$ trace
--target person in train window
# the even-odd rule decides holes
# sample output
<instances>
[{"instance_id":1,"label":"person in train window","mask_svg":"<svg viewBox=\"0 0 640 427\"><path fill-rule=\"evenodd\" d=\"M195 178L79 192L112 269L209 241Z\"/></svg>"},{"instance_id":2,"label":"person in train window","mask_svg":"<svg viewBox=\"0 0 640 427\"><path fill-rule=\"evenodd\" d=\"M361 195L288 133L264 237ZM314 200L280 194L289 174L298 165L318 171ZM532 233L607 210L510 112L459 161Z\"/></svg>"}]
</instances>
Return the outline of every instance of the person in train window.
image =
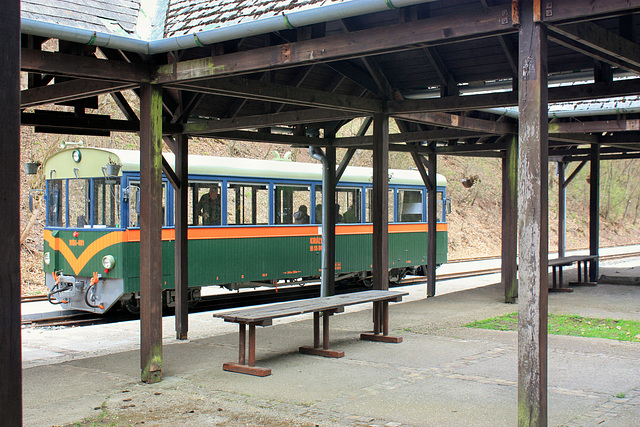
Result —
<instances>
[{"instance_id":1,"label":"person in train window","mask_svg":"<svg viewBox=\"0 0 640 427\"><path fill-rule=\"evenodd\" d=\"M307 209L306 205L300 205L300 206L297 212L295 212L293 217L296 224L308 224L310 220L310 218L307 212Z\"/></svg>"},{"instance_id":2,"label":"person in train window","mask_svg":"<svg viewBox=\"0 0 640 427\"><path fill-rule=\"evenodd\" d=\"M209 192L204 194L200 199L197 209L198 215L202 216L204 225L220 225L221 221L221 211L220 198L218 192L218 188L215 184L209 187Z\"/></svg>"},{"instance_id":3,"label":"person in train window","mask_svg":"<svg viewBox=\"0 0 640 427\"><path fill-rule=\"evenodd\" d=\"M355 205L351 205L348 210L344 212L342 222L347 223L354 223L359 222L355 211Z\"/></svg>"}]
</instances>

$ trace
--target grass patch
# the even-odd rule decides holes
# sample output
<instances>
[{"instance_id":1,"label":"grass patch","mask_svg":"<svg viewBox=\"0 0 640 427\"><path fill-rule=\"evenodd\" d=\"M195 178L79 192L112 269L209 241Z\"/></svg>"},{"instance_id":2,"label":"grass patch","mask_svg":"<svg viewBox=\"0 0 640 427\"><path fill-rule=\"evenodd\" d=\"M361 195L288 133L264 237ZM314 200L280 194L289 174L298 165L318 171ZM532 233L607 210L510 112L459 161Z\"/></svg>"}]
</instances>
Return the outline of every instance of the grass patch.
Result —
<instances>
[{"instance_id":1,"label":"grass patch","mask_svg":"<svg viewBox=\"0 0 640 427\"><path fill-rule=\"evenodd\" d=\"M548 334L603 338L623 341L640 342L640 321L591 318L572 315L561 315L549 314L548 319ZM488 329L506 331L516 331L518 322L518 314L515 312L508 314L474 322L464 325L466 327Z\"/></svg>"}]
</instances>

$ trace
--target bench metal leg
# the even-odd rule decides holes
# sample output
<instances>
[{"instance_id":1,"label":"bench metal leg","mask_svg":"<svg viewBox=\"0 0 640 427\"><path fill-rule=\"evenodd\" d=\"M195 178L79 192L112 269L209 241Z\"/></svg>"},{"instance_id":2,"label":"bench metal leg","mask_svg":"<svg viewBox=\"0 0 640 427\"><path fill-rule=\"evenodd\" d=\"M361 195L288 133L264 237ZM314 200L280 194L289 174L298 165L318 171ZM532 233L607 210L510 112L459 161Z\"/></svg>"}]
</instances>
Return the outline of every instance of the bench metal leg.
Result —
<instances>
[{"instance_id":1,"label":"bench metal leg","mask_svg":"<svg viewBox=\"0 0 640 427\"><path fill-rule=\"evenodd\" d=\"M389 320L389 305L388 301L380 301L378 302L374 302L373 308L374 326L374 330L372 334L366 334L364 333L360 335L360 339L374 341L392 343L401 343L404 339L401 337L388 336L389 330L388 326Z\"/></svg>"},{"instance_id":2,"label":"bench metal leg","mask_svg":"<svg viewBox=\"0 0 640 427\"><path fill-rule=\"evenodd\" d=\"M238 363L223 363L223 370L233 372L263 377L266 376L271 375L271 369L262 367L255 366L255 352L256 340L255 336L256 324L249 323L248 364L245 363L246 359L246 323L239 323L239 359Z\"/></svg>"},{"instance_id":3,"label":"bench metal leg","mask_svg":"<svg viewBox=\"0 0 640 427\"><path fill-rule=\"evenodd\" d=\"M552 266L552 287L547 290L550 292L564 292L568 293L573 292L573 289L569 288L562 287L563 281L563 265L557 266Z\"/></svg>"},{"instance_id":4,"label":"bench metal leg","mask_svg":"<svg viewBox=\"0 0 640 427\"><path fill-rule=\"evenodd\" d=\"M338 358L344 357L344 351L336 350L329 350L329 318L334 313L327 311L322 312L323 322L323 327L322 325L323 332L322 347L320 343L320 312L314 312L314 347L304 346L299 348L299 352L305 354L316 355L325 357Z\"/></svg>"}]
</instances>

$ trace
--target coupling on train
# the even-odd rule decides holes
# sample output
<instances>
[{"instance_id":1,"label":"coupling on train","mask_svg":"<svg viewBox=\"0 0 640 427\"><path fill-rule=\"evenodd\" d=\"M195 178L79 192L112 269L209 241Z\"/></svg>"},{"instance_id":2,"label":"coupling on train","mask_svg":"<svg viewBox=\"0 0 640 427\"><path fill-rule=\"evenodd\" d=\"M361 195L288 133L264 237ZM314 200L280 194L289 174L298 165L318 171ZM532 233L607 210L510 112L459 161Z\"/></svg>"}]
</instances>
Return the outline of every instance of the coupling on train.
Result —
<instances>
[{"instance_id":1,"label":"coupling on train","mask_svg":"<svg viewBox=\"0 0 640 427\"><path fill-rule=\"evenodd\" d=\"M202 287L216 285L232 290L249 287L301 284L319 279L321 266L322 168L320 164L199 156L191 155L189 159L188 210L188 265L190 302L198 302ZM139 310L140 164L139 151L89 148L63 150L48 158L44 165L45 178L46 224L44 235L44 269L50 302L67 308L102 313L119 304L131 311ZM336 279L371 285L372 226L371 222L372 172L370 168L348 167L339 182L336 192ZM427 258L427 192L417 170L389 170L389 261L390 279L399 281L407 274L423 274ZM163 177L162 273L164 302L167 306L175 305L174 282L174 192L169 182ZM447 211L446 178L437 175L437 265L447 261ZM174 165L174 156L165 154L168 163Z\"/></svg>"}]
</instances>

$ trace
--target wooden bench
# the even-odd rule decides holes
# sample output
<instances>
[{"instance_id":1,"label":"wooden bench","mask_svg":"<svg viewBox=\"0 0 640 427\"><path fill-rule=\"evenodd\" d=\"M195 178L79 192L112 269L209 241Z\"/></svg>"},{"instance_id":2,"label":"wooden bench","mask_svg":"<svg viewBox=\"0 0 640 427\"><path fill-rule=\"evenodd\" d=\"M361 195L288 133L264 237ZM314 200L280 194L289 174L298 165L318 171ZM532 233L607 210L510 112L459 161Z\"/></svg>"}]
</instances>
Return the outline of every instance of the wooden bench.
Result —
<instances>
[{"instance_id":1,"label":"wooden bench","mask_svg":"<svg viewBox=\"0 0 640 427\"><path fill-rule=\"evenodd\" d=\"M597 255L576 255L578 256L573 256L551 259L548 262L548 266L552 267L553 274L552 279L552 287L548 290L551 292L572 292L571 288L562 287L563 279L563 268L572 265L573 263L577 263L577 282L570 282L568 286L594 286L597 284L589 281L589 275L588 264L595 261L600 257Z\"/></svg>"},{"instance_id":2,"label":"wooden bench","mask_svg":"<svg viewBox=\"0 0 640 427\"><path fill-rule=\"evenodd\" d=\"M259 376L267 376L271 374L271 369L255 366L255 349L256 343L255 334L256 326L268 326L272 324L273 319L308 313L313 313L313 331L314 342L313 347L299 347L301 353L337 358L345 356L343 351L329 349L329 319L331 315L344 311L345 306L373 302L373 333L362 333L359 339L386 342L397 343L402 342L402 337L388 336L388 325L389 317L388 302L400 302L407 292L375 290L371 290L362 292L269 304L253 307L215 312L212 316L222 318L227 322L239 323L239 358L238 363L223 363L223 370ZM246 325L249 325L248 352L248 361L246 357ZM320 319L322 313L322 325L323 333L322 344L320 338Z\"/></svg>"}]
</instances>

